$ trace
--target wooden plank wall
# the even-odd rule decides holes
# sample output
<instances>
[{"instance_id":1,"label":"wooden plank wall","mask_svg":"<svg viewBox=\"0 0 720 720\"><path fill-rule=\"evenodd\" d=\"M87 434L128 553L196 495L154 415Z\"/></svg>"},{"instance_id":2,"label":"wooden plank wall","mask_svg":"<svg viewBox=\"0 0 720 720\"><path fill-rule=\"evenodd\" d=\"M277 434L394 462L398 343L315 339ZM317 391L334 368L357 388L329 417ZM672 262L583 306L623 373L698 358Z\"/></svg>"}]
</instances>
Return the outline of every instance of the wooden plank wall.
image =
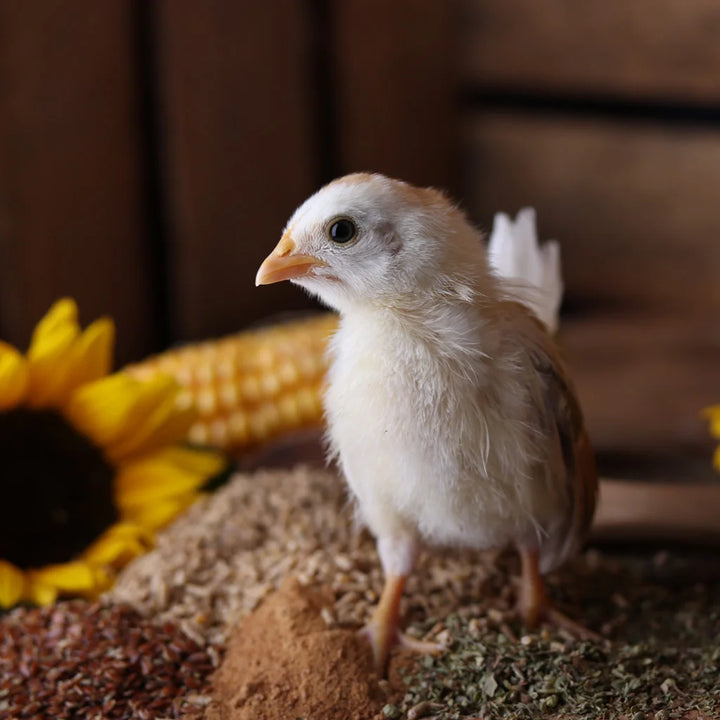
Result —
<instances>
[{"instance_id":1,"label":"wooden plank wall","mask_svg":"<svg viewBox=\"0 0 720 720\"><path fill-rule=\"evenodd\" d=\"M615 0L593 3L578 3L571 0L546 0L540 4L533 0L460 0L460 17L457 25L463 77L466 83L499 89L572 96L658 100L671 104L680 101L693 101L703 106L720 101L718 70L720 66L720 46L716 40L720 31L720 6L710 0L636 0L631 3Z\"/></svg>"},{"instance_id":2,"label":"wooden plank wall","mask_svg":"<svg viewBox=\"0 0 720 720\"><path fill-rule=\"evenodd\" d=\"M287 283L263 292L253 291L256 268L279 237L284 221L296 204L313 190L316 176L312 127L314 107L310 90L311 44L309 20L302 3L287 0L271 3L232 3L224 1L164 0L156 3L155 26L157 34L158 82L161 106L160 137L171 249L170 268L173 300L169 311L173 337L182 341L230 332L255 319L306 303Z\"/></svg>"},{"instance_id":3,"label":"wooden plank wall","mask_svg":"<svg viewBox=\"0 0 720 720\"><path fill-rule=\"evenodd\" d=\"M643 464L675 477L679 467L709 476L711 444L700 410L720 398L720 282L720 215L718 211L720 180L720 7L707 0L644 2L575 3L571 0L503 2L499 0L462 0L459 26L460 67L463 89L464 195L472 217L487 228L498 208L513 212L524 205L536 206L541 236L561 240L568 314L560 336L572 364L604 471L611 472Z\"/></svg>"},{"instance_id":4,"label":"wooden plank wall","mask_svg":"<svg viewBox=\"0 0 720 720\"><path fill-rule=\"evenodd\" d=\"M31 3L11 0L0 4L0 338L25 347L32 327L55 299L67 293L77 298L85 321L106 313L116 318L120 331L120 360L137 357L152 348L156 332L151 281L151 250L145 222L143 162L133 6L123 0L72 0L73 20L69 21L69 4L58 0L43 0Z\"/></svg>"},{"instance_id":5,"label":"wooden plank wall","mask_svg":"<svg viewBox=\"0 0 720 720\"><path fill-rule=\"evenodd\" d=\"M381 0L339 0L332 5L330 23L332 41L329 58L333 68L333 92L336 111L338 163L333 174L337 175L355 171L379 172L423 185L434 185L459 193L459 109L457 105L460 79L455 60L456 17L453 4L434 0L403 0L396 2Z\"/></svg>"},{"instance_id":6,"label":"wooden plank wall","mask_svg":"<svg viewBox=\"0 0 720 720\"><path fill-rule=\"evenodd\" d=\"M32 3L9 0L0 9L0 337L25 347L34 324L56 297L68 293L78 299L84 321L108 312L118 321L118 362L137 359L168 344L226 334L286 311L315 307L300 291L287 285L255 290L253 282L256 267L275 242L292 210L323 182L350 170L373 169L419 182L457 188L455 92L449 5L428 0L373 1L283 0L272 3L239 3L228 0L160 0L150 3L121 0L38 0Z\"/></svg>"}]
</instances>

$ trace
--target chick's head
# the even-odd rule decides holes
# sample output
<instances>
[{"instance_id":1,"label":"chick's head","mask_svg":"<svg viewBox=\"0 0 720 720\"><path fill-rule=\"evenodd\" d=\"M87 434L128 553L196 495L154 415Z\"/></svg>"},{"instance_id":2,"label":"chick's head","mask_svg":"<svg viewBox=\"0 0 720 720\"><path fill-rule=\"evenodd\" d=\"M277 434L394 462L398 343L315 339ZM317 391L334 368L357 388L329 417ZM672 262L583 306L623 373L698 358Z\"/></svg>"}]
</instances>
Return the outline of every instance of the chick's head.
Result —
<instances>
[{"instance_id":1,"label":"chick's head","mask_svg":"<svg viewBox=\"0 0 720 720\"><path fill-rule=\"evenodd\" d=\"M470 266L457 256L468 226L463 217L441 193L431 189L423 189L376 174L354 174L338 179L321 189L302 204L291 217L277 246L260 267L256 279L258 286L289 279L340 312L353 304L386 301L408 293L418 293L436 286L449 267ZM478 237L471 231L473 252L482 252Z\"/></svg>"}]
</instances>

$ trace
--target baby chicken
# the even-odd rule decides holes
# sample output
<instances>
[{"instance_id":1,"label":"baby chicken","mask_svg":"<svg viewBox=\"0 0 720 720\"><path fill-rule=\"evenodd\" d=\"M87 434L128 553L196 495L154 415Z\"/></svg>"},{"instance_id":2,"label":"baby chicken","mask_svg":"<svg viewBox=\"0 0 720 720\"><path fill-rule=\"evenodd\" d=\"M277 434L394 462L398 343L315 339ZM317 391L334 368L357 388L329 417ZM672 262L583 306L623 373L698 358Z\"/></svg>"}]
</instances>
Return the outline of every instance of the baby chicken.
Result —
<instances>
[{"instance_id":1,"label":"baby chicken","mask_svg":"<svg viewBox=\"0 0 720 720\"><path fill-rule=\"evenodd\" d=\"M541 574L556 567L579 548L592 520L598 486L592 450L572 386L547 330L524 305L512 300L512 288L490 271L481 235L441 193L377 175L355 174L338 179L317 192L294 212L279 243L257 271L256 285L289 279L340 312L340 325L330 344L331 363L325 401L330 446L356 499L359 514L376 538L386 582L377 608L366 629L379 671L385 668L392 643L409 641L399 633L399 605L406 579L422 546L451 546L485 549L516 545L522 566L518 606L526 624L533 626L543 617L572 626L572 622L549 607Z\"/></svg>"}]
</instances>

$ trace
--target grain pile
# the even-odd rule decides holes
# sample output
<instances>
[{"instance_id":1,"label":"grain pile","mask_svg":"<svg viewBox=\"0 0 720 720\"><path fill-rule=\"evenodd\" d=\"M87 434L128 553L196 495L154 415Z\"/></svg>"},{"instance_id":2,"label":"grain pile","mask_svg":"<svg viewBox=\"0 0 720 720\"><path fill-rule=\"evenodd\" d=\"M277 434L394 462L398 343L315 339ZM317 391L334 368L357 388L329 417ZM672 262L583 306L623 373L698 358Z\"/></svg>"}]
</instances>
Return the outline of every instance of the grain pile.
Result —
<instances>
[{"instance_id":1,"label":"grain pile","mask_svg":"<svg viewBox=\"0 0 720 720\"><path fill-rule=\"evenodd\" d=\"M234 624L251 611L291 573L303 583L329 587L335 602L322 613L327 626L358 626L366 621L382 587L382 574L372 538L367 533L357 531L341 480L327 472L299 468L294 471L261 472L255 475L236 475L229 484L199 502L159 537L156 549L127 567L107 597L113 601L129 603L145 616L178 621L183 629L197 641L223 647ZM489 584L497 582L494 554L453 552L421 559L417 570L408 581L406 612L411 618L443 617L460 603L491 597L497 602L509 597L510 587L498 587L488 594Z\"/></svg>"}]
</instances>

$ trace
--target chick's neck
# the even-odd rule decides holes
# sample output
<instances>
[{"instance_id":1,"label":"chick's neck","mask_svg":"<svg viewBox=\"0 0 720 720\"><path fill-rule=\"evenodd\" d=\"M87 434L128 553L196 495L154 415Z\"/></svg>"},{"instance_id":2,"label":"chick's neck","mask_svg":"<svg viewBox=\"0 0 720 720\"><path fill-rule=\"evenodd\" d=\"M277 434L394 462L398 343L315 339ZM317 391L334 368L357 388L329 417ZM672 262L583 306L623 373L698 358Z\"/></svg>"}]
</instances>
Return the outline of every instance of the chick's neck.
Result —
<instances>
[{"instance_id":1,"label":"chick's neck","mask_svg":"<svg viewBox=\"0 0 720 720\"><path fill-rule=\"evenodd\" d=\"M416 353L409 349L414 346L421 356L435 359L444 364L448 362L463 367L496 352L497 337L493 329L494 308L499 295L494 277L489 276L482 282L469 283L470 278L444 278L431 290L419 288L408 292L399 292L390 297L379 297L341 312L341 324L354 334L367 335L375 343L379 332L386 336L401 338L409 344L405 346L412 356Z\"/></svg>"}]
</instances>

